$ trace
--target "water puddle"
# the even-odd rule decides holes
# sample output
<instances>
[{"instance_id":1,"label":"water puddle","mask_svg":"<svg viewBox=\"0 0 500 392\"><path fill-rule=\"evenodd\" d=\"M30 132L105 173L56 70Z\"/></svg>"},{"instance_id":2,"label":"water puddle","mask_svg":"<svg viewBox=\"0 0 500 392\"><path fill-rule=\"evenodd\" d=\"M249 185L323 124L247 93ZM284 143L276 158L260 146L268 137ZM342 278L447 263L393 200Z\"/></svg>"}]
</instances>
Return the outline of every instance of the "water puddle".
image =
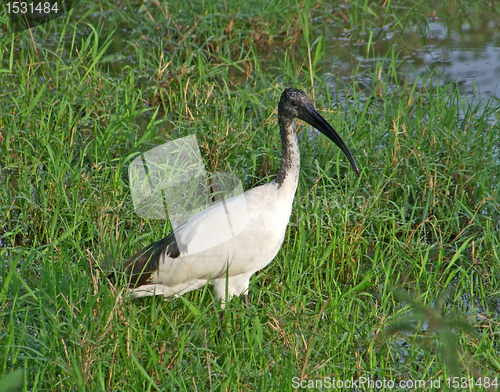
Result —
<instances>
[{"instance_id":1,"label":"water puddle","mask_svg":"<svg viewBox=\"0 0 500 392\"><path fill-rule=\"evenodd\" d=\"M428 33L432 44L424 46L420 51L415 54L416 70L412 72L408 64L401 69L409 75L410 79L415 79L416 75L420 75L434 71L438 71L442 83L454 82L458 85L463 95L467 98L479 98L482 102L491 97L500 97L500 37L498 33L498 22L488 21L486 29L474 29L468 22L461 25L458 31L449 29L444 23L430 21L428 28Z\"/></svg>"},{"instance_id":2,"label":"water puddle","mask_svg":"<svg viewBox=\"0 0 500 392\"><path fill-rule=\"evenodd\" d=\"M371 78L377 74L377 69L382 63L384 71L388 71L391 64L390 51L397 55L398 64L397 69L398 77L406 79L411 83L420 80L427 79L429 75L433 75L433 82L442 84L455 83L466 100L485 102L492 97L500 98L500 21L496 15L491 15L492 20L478 21L474 24L468 20L461 23L433 17L428 20L426 24L410 24L400 31L382 28L376 40L370 42L372 48L368 48L369 35L365 34L355 42L339 35L326 37L328 50L327 59L323 65L323 69L343 78L351 78L355 69L363 71L356 79L366 86L373 85Z\"/></svg>"}]
</instances>

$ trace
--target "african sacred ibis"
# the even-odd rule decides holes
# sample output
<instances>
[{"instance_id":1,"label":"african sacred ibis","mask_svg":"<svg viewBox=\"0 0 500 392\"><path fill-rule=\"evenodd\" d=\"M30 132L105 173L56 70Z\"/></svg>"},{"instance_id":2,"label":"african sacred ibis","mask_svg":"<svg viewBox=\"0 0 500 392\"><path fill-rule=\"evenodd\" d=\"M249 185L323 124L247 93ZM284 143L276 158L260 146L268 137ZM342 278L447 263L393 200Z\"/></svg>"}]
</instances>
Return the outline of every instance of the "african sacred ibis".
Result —
<instances>
[{"instance_id":1,"label":"african sacred ibis","mask_svg":"<svg viewBox=\"0 0 500 392\"><path fill-rule=\"evenodd\" d=\"M248 300L247 293L250 278L254 273L268 265L274 258L281 247L292 210L292 205L298 182L300 159L297 138L295 132L297 126L296 119L301 119L320 131L336 144L346 155L355 172L359 177L359 171L356 161L344 142L334 129L316 110L307 95L298 89L288 88L282 93L278 107L278 117L282 143L281 167L275 180L267 184L253 188L244 193L212 206L192 216L166 237L139 251L124 263L122 271L127 275L131 297L162 295L167 299L174 298L192 290L201 288L208 282L214 286L214 294L224 308L225 300L242 293L246 304ZM212 247L207 242L207 229L216 234L231 209L231 221L237 224L238 217L246 219L245 228L228 241L216 241ZM242 211L240 200L245 197L246 211ZM117 279L114 272L108 278L113 282ZM185 245L179 247L179 242Z\"/></svg>"}]
</instances>

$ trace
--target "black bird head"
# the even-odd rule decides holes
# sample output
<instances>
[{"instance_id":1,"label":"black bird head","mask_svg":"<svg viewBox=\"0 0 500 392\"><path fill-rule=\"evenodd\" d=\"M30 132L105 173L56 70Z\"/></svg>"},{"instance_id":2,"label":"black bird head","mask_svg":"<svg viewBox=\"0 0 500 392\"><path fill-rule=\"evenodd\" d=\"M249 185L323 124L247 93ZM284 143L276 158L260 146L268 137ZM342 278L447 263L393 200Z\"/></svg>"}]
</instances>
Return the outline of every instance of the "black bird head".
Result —
<instances>
[{"instance_id":1,"label":"black bird head","mask_svg":"<svg viewBox=\"0 0 500 392\"><path fill-rule=\"evenodd\" d=\"M306 93L300 90L292 88L288 88L283 91L278 106L278 115L281 120L285 120L291 121L297 118L306 122L322 133L335 143L343 152L347 157L357 176L361 174L356 162L352 154L338 133L334 129L317 111Z\"/></svg>"}]
</instances>

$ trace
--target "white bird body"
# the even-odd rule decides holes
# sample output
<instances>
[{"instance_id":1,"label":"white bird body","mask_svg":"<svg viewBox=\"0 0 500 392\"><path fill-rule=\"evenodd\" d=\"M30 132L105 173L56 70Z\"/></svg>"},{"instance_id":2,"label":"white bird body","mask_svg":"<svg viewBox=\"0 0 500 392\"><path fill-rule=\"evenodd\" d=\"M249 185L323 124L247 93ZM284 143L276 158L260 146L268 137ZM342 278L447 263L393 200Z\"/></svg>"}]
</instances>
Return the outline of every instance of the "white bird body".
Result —
<instances>
[{"instance_id":1,"label":"white bird body","mask_svg":"<svg viewBox=\"0 0 500 392\"><path fill-rule=\"evenodd\" d=\"M300 118L318 129L338 145L346 155L359 176L359 170L354 158L340 137L315 109L305 93L295 89L287 89L282 94L278 109L278 113L283 149L281 168L276 179L269 183L249 190L243 194L218 203L194 215L176 229L170 235L138 252L125 262L124 269L129 278L129 290L133 298L154 295L162 295L167 299L175 298L189 291L203 287L209 282L214 285L214 296L220 300L223 308L226 300L235 295L246 294L250 278L254 273L268 265L278 253L284 239L291 213L294 196L297 188L300 165L300 157L297 139L295 134L296 124L295 118ZM232 227L239 228L229 240L227 234L228 210ZM109 278L114 281L115 275L111 274Z\"/></svg>"},{"instance_id":2,"label":"white bird body","mask_svg":"<svg viewBox=\"0 0 500 392\"><path fill-rule=\"evenodd\" d=\"M244 293L248 289L249 279L254 273L268 265L275 257L282 244L290 218L293 200L298 180L298 166L296 175L287 177L286 181L278 190L278 185L275 181L249 190L243 194L225 201L227 209L231 211L232 204L236 207L246 206L246 211L240 211L247 216L247 223L245 228L233 238L228 241L220 241L212 236L208 236L205 229L209 228L215 234L225 231L218 226L224 223L225 211L222 203L216 204L190 218L175 231L178 241L187 244L187 249L183 250L177 258L172 258L164 251L161 256L157 273L152 275L150 283L130 290L133 297L162 295L167 299L174 298L187 292L205 286L208 280L214 286L215 296L224 300L226 293L226 282L228 283L227 292L228 298ZM205 243L207 237L210 242L220 244L213 247ZM238 212L230 214L232 219L238 218ZM245 197L245 204L237 199Z\"/></svg>"}]
</instances>

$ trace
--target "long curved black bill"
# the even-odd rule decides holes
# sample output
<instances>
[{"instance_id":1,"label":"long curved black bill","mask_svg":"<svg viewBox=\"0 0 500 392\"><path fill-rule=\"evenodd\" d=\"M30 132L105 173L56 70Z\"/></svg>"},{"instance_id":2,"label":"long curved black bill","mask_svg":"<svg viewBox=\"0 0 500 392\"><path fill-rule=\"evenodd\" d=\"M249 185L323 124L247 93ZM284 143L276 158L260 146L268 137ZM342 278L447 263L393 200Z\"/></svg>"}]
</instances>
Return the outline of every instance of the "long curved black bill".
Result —
<instances>
[{"instance_id":1,"label":"long curved black bill","mask_svg":"<svg viewBox=\"0 0 500 392\"><path fill-rule=\"evenodd\" d=\"M318 130L326 136L332 141L341 149L348 159L357 176L360 176L360 171L356 161L354 157L338 133L334 129L316 110L312 104L307 106L299 113L298 118L306 122Z\"/></svg>"}]
</instances>

